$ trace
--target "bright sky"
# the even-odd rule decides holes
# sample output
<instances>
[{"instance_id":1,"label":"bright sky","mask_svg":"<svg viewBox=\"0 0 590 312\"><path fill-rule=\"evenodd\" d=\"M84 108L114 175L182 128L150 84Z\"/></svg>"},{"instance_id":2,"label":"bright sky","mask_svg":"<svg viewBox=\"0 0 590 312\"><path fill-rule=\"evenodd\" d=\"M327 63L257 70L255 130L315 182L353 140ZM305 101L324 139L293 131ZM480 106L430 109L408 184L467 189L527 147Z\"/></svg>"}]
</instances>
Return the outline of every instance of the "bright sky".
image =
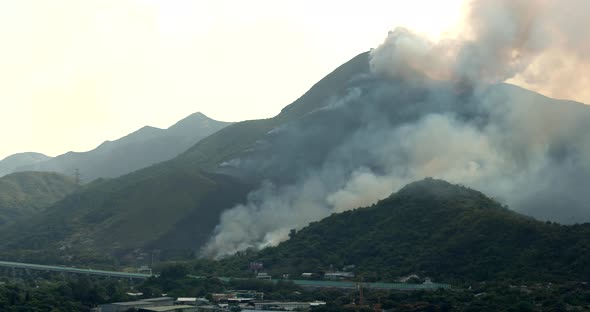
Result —
<instances>
[{"instance_id":1,"label":"bright sky","mask_svg":"<svg viewBox=\"0 0 590 312\"><path fill-rule=\"evenodd\" d=\"M229 121L271 117L301 95L326 74L352 57L381 43L388 31L398 26L406 26L435 38L455 26L461 16L462 0L413 0L353 1L201 0L0 0L0 159L16 152L35 151L54 156L71 150L80 151L90 150L105 140L117 139L145 125L165 127L198 110L215 119Z\"/></svg>"}]
</instances>

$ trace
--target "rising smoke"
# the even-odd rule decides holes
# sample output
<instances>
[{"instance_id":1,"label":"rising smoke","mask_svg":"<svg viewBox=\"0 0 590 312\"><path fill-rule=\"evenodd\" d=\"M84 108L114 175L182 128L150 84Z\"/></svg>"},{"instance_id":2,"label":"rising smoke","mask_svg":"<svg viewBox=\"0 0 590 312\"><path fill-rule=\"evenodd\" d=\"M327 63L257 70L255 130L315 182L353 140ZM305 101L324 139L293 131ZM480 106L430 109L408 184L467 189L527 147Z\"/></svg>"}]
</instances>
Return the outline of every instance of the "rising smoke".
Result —
<instances>
[{"instance_id":1,"label":"rising smoke","mask_svg":"<svg viewBox=\"0 0 590 312\"><path fill-rule=\"evenodd\" d=\"M454 38L433 42L406 29L399 28L389 33L383 44L369 53L370 74L361 73L350 81L347 95L328 100L323 107L270 133L260 142L258 152L231 162L239 170L260 172L268 178L259 189L249 195L248 201L225 212L212 238L203 251L205 255L219 257L249 248L261 248L274 245L287 238L289 231L334 213L369 205L387 196L409 182L431 176L477 188L518 210L543 218L566 222L590 220L590 209L585 209L590 197L585 190L590 186L590 126L590 111L575 103L555 101L502 82L515 77L534 76L527 70L542 63L543 58L563 47L570 47L580 54L581 44L574 44L561 16L553 16L563 1L480 0L470 2L465 31ZM568 206L568 214L551 208ZM571 6L579 1L565 1Z\"/></svg>"}]
</instances>

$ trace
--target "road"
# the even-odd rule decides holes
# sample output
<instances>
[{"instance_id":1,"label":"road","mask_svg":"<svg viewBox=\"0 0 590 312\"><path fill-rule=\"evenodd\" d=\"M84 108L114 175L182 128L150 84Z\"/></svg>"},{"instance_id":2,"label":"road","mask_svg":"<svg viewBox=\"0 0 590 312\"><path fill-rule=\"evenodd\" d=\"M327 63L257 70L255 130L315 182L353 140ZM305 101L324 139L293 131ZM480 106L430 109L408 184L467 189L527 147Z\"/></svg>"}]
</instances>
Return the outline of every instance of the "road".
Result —
<instances>
[{"instance_id":1,"label":"road","mask_svg":"<svg viewBox=\"0 0 590 312\"><path fill-rule=\"evenodd\" d=\"M69 267L55 266L24 263L3 261L0 261L0 267L5 267L25 269L47 271L53 271L70 273L91 275L95 275L113 277L123 278L140 279L146 279L150 277L150 274L134 273L111 271L88 269Z\"/></svg>"},{"instance_id":2,"label":"road","mask_svg":"<svg viewBox=\"0 0 590 312\"><path fill-rule=\"evenodd\" d=\"M362 282L363 288L372 289L395 290L423 290L446 289L452 288L450 284L435 283L413 284L400 283ZM315 280L299 280L277 279L273 279L268 281L276 283L280 281L287 282L292 282L298 286L310 288L328 288L351 289L358 288L359 284L358 282L350 281L337 281ZM246 278L239 278L219 277L220 280L224 282L228 282L232 280L243 280ZM188 276L195 278L205 278L200 276Z\"/></svg>"},{"instance_id":3,"label":"road","mask_svg":"<svg viewBox=\"0 0 590 312\"><path fill-rule=\"evenodd\" d=\"M0 261L0 267L5 267L46 271L53 271L79 274L94 275L123 278L140 279L146 279L153 275L148 274L98 270L69 267L45 265L34 264L14 262ZM362 282L363 288L398 290L421 290L445 288L450 288L451 286L447 284L430 283L420 284L390 283L368 283ZM358 282L342 281L327 281L305 280L280 280L274 279L270 281L275 283L279 281L290 281L302 287L327 288L358 288ZM239 280L244 278L239 278L219 277L220 281L227 282L233 279ZM200 276L189 276L195 278L204 278Z\"/></svg>"}]
</instances>

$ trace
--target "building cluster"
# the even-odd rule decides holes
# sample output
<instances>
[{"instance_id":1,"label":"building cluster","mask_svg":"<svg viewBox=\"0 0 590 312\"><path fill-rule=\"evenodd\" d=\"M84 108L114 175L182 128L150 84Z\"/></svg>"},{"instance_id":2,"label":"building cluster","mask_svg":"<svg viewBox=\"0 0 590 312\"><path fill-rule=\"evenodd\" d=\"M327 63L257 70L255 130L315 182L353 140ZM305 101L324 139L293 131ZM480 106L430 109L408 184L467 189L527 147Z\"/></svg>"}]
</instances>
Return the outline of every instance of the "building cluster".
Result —
<instances>
[{"instance_id":1,"label":"building cluster","mask_svg":"<svg viewBox=\"0 0 590 312\"><path fill-rule=\"evenodd\" d=\"M335 270L334 266L330 266L330 270L324 273L319 273L305 272L301 274L301 278L306 279L312 279L316 280L320 279L327 280L337 280L335 281L344 280L355 280L355 272L354 274L355 265L346 265L339 270Z\"/></svg>"},{"instance_id":2,"label":"building cluster","mask_svg":"<svg viewBox=\"0 0 590 312\"><path fill-rule=\"evenodd\" d=\"M315 306L323 305L326 303L321 301L307 302L287 302L264 299L264 293L253 291L241 291L229 291L228 292L212 294L211 296L215 305L225 311L239 310L244 311L271 311L275 310L284 311L305 311Z\"/></svg>"},{"instance_id":3,"label":"building cluster","mask_svg":"<svg viewBox=\"0 0 590 312\"><path fill-rule=\"evenodd\" d=\"M112 303L99 305L93 312L124 312L134 310L132 311L145 312L190 312L197 311L193 305L183 304L171 297L158 297L156 298L152 298L133 301Z\"/></svg>"},{"instance_id":4,"label":"building cluster","mask_svg":"<svg viewBox=\"0 0 590 312\"><path fill-rule=\"evenodd\" d=\"M229 292L211 294L212 301L205 298L183 297L175 299L171 297L163 297L124 302L118 302L100 305L92 312L124 312L128 311L149 312L202 312L225 311L287 311L305 311L315 306L323 305L326 303L321 301L307 302L287 302L268 300L264 300L264 293L252 291L227 291Z\"/></svg>"}]
</instances>

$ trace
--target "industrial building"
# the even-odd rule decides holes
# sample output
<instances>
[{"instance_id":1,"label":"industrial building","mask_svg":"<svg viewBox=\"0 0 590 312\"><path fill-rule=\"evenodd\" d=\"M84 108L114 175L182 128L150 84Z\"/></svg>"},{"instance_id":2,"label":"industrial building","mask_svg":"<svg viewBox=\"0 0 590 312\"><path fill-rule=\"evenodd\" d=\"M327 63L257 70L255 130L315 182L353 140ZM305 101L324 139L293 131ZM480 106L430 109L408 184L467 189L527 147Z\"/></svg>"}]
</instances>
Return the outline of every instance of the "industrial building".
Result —
<instances>
[{"instance_id":1,"label":"industrial building","mask_svg":"<svg viewBox=\"0 0 590 312\"><path fill-rule=\"evenodd\" d=\"M310 308L311 304L308 302L255 302L254 304L255 310L271 310L273 309L290 311L297 310L305 310Z\"/></svg>"},{"instance_id":2,"label":"industrial building","mask_svg":"<svg viewBox=\"0 0 590 312\"><path fill-rule=\"evenodd\" d=\"M141 308L137 311L140 312L197 312L198 308L194 306L188 305L175 305L171 306L165 306L155 307Z\"/></svg>"},{"instance_id":3,"label":"industrial building","mask_svg":"<svg viewBox=\"0 0 590 312\"><path fill-rule=\"evenodd\" d=\"M174 303L174 298L168 297L159 297L157 298L153 298L127 302L118 302L100 305L96 308L97 312L121 312L126 311L130 309L137 309L157 307L166 306L172 306Z\"/></svg>"}]
</instances>

